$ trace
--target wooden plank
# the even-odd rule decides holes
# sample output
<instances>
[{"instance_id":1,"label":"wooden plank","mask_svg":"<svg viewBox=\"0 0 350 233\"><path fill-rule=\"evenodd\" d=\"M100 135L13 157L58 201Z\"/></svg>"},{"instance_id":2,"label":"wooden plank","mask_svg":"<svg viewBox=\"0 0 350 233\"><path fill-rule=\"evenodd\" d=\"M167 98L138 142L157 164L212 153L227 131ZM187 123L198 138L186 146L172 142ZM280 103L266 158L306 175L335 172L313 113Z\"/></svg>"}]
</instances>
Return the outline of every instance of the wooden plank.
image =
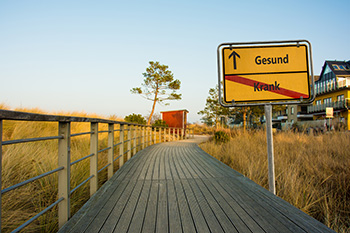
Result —
<instances>
[{"instance_id":1,"label":"wooden plank","mask_svg":"<svg viewBox=\"0 0 350 233\"><path fill-rule=\"evenodd\" d=\"M155 232L159 233L168 232L170 232L169 231L168 204L169 206L168 199L167 184L165 180L161 180L159 183L158 194L157 211L156 228ZM145 232L147 232L146 229Z\"/></svg>"},{"instance_id":2,"label":"wooden plank","mask_svg":"<svg viewBox=\"0 0 350 233\"><path fill-rule=\"evenodd\" d=\"M210 233L210 230L205 219L197 201L193 192L187 180L181 180L181 181L184 191L188 203L195 227L197 232L205 233L206 232Z\"/></svg>"},{"instance_id":3,"label":"wooden plank","mask_svg":"<svg viewBox=\"0 0 350 233\"><path fill-rule=\"evenodd\" d=\"M114 232L118 232L120 233L127 232L127 231L129 227L137 205L139 199L141 195L141 192L143 188L145 181L143 180L137 180L135 186L133 190L130 194L129 198L117 224L113 224L111 223ZM101 231L106 231L103 229L101 229ZM108 220L110 219L112 218L108 218Z\"/></svg>"},{"instance_id":4,"label":"wooden plank","mask_svg":"<svg viewBox=\"0 0 350 233\"><path fill-rule=\"evenodd\" d=\"M145 213L145 217L143 222L142 231L140 232L152 232L152 233L156 231L156 224L158 205L159 181L152 181L151 184L149 195L149 197L147 201L147 208ZM130 232L137 232L131 229L130 229Z\"/></svg>"},{"instance_id":5,"label":"wooden plank","mask_svg":"<svg viewBox=\"0 0 350 233\"><path fill-rule=\"evenodd\" d=\"M159 178L160 166L159 168L160 164L160 158L163 150L162 147L158 146L160 145L158 144L156 145L158 150L157 151L157 155L155 161L152 177L152 180L158 180Z\"/></svg>"},{"instance_id":6,"label":"wooden plank","mask_svg":"<svg viewBox=\"0 0 350 233\"><path fill-rule=\"evenodd\" d=\"M323 224L291 205L287 202L280 198L272 194L266 190L261 187L256 187L256 184L249 180L246 180L246 182L240 182L240 188L246 192L250 197L256 200L260 203L265 206L268 211L275 211L275 215L281 219L287 224L293 222L293 226L288 226L294 228L294 226L308 231L309 232L318 232L322 229L322 232L334 232Z\"/></svg>"},{"instance_id":7,"label":"wooden plank","mask_svg":"<svg viewBox=\"0 0 350 233\"><path fill-rule=\"evenodd\" d=\"M203 182L206 187L222 210L237 230L239 232L249 232L250 230L237 213L230 206L228 202L232 201L232 199L226 200L222 197L221 193L217 191L211 182L214 179L204 179Z\"/></svg>"},{"instance_id":8,"label":"wooden plank","mask_svg":"<svg viewBox=\"0 0 350 233\"><path fill-rule=\"evenodd\" d=\"M157 157L159 156L159 150L157 150L157 146L155 145L151 146L154 147L153 150L152 159L150 161L150 166L145 176L146 181L147 180L151 180L153 175L155 165Z\"/></svg>"},{"instance_id":9,"label":"wooden plank","mask_svg":"<svg viewBox=\"0 0 350 233\"><path fill-rule=\"evenodd\" d=\"M90 211L88 215L81 221L81 227L85 227L85 229L77 229L77 232L98 232L102 227L113 208L119 200L119 199L125 190L128 184L129 186L129 181L123 181L119 184L117 189L113 190L113 194L110 196L105 196L104 194L104 198L100 198L101 202L105 202L102 204L96 204L96 208L93 209L95 210Z\"/></svg>"},{"instance_id":10,"label":"wooden plank","mask_svg":"<svg viewBox=\"0 0 350 233\"><path fill-rule=\"evenodd\" d=\"M119 220L122 214L124 214L124 207L125 209L127 204L130 200L131 194L134 193L135 195L134 189L136 186L136 182L133 178L133 180L131 180L129 184L118 201L114 206L112 210L108 216L105 223L101 229L103 233L105 231L109 232L113 231ZM134 171L132 171L135 175L137 177L141 175L141 172L144 167L149 167L149 164L142 163L142 165L140 165L138 170ZM129 160L130 161L136 157L136 156ZM147 157L144 158L147 159Z\"/></svg>"},{"instance_id":11,"label":"wooden plank","mask_svg":"<svg viewBox=\"0 0 350 233\"><path fill-rule=\"evenodd\" d=\"M185 232L321 232L333 232L325 226L288 204L214 158L207 154L194 144L181 141L153 145L139 152L128 161L106 184L96 194L102 192L100 196L93 197L89 202L92 207L84 207L82 213L78 212L78 220L74 217L73 226L60 232Z\"/></svg>"},{"instance_id":12,"label":"wooden plank","mask_svg":"<svg viewBox=\"0 0 350 233\"><path fill-rule=\"evenodd\" d=\"M174 157L173 151L171 148L168 152L168 158L169 166L171 174L173 180L178 179L180 179L179 175L174 163L173 157Z\"/></svg>"},{"instance_id":13,"label":"wooden plank","mask_svg":"<svg viewBox=\"0 0 350 233\"><path fill-rule=\"evenodd\" d=\"M242 206L253 219L267 232L293 232L286 227L277 219L271 214L266 211L261 204L253 199L252 199L247 195L245 193L234 191L240 188L236 185L234 190L233 188L233 184L229 185L225 184L227 180L219 180L217 181L221 184L226 185L226 189L229 190L230 193L234 193L235 200L236 200L243 205Z\"/></svg>"},{"instance_id":14,"label":"wooden plank","mask_svg":"<svg viewBox=\"0 0 350 233\"><path fill-rule=\"evenodd\" d=\"M241 204L234 199L235 193L230 192L225 189L228 187L220 185L215 179L215 181L211 181L211 183L226 202L226 204L223 203L223 204L231 207L239 217L245 224L250 230L252 232L265 232L248 213L247 213L245 208L241 206ZM233 187L233 186L234 185L230 186Z\"/></svg>"},{"instance_id":15,"label":"wooden plank","mask_svg":"<svg viewBox=\"0 0 350 233\"><path fill-rule=\"evenodd\" d=\"M82 232L90 226L85 223L94 222L93 226L100 226L106 221L102 218L108 214L109 209L113 207L118 200L120 194L124 191L125 187L129 184L129 180L123 181L116 180L120 177L120 174L126 174L130 172L137 176L138 174L133 171L143 164L138 160L133 163L125 164L121 169L117 171L116 175L111 178L111 180L106 183L98 192L96 197L91 198L87 204L95 206L82 217L79 222L83 224L77 224L73 227L67 225L67 227L61 230L73 228L72 231L75 232ZM75 221L74 218L78 218L78 214L77 216L73 216L73 221ZM103 195L103 198L99 198L99 197ZM96 216L98 218L95 220ZM129 168L135 169L133 170Z\"/></svg>"},{"instance_id":16,"label":"wooden plank","mask_svg":"<svg viewBox=\"0 0 350 233\"><path fill-rule=\"evenodd\" d=\"M208 173L207 169L203 169L200 164L204 162L205 161L199 161L194 159L195 155L194 153L193 155L193 151L190 151L188 156L183 157L183 158L185 162L183 163L187 163L190 166L192 170L195 174L193 177L205 178L209 178L214 177L209 173Z\"/></svg>"},{"instance_id":17,"label":"wooden plank","mask_svg":"<svg viewBox=\"0 0 350 233\"><path fill-rule=\"evenodd\" d=\"M183 163L183 158L187 152L186 147L179 147L177 152L177 156L175 156L177 160L177 163L181 169L185 177L186 178L188 179L193 177L192 175L192 171L190 171L186 165L186 164Z\"/></svg>"},{"instance_id":18,"label":"wooden plank","mask_svg":"<svg viewBox=\"0 0 350 233\"><path fill-rule=\"evenodd\" d=\"M159 179L161 180L165 180L166 178L165 163L165 149L163 148L162 152L164 152L159 155L160 159L159 166Z\"/></svg>"},{"instance_id":19,"label":"wooden plank","mask_svg":"<svg viewBox=\"0 0 350 233\"><path fill-rule=\"evenodd\" d=\"M145 180L143 186L138 202L134 210L130 210L134 212L134 213L129 226L128 232L136 232L134 233L141 232L141 231L146 212L146 206L148 211L150 208L148 204L149 203L148 201L152 193L150 192L151 188L151 181ZM123 232L117 227L116 232Z\"/></svg>"},{"instance_id":20,"label":"wooden plank","mask_svg":"<svg viewBox=\"0 0 350 233\"><path fill-rule=\"evenodd\" d=\"M197 184L194 180L189 180L189 183L191 188L202 211L204 217L211 232L219 233L224 232L218 220L215 215L215 214L212 210L200 189L199 188Z\"/></svg>"},{"instance_id":21,"label":"wooden plank","mask_svg":"<svg viewBox=\"0 0 350 233\"><path fill-rule=\"evenodd\" d=\"M194 224L191 213L189 209L188 202L184 193L184 191L182 187L181 182L180 180L174 180L175 192L176 192L177 200L179 208L182 225L183 231L184 233L188 232L193 233L191 232L196 232Z\"/></svg>"},{"instance_id":22,"label":"wooden plank","mask_svg":"<svg viewBox=\"0 0 350 233\"><path fill-rule=\"evenodd\" d=\"M205 185L203 181L201 179L197 179L195 180L199 188L202 193L217 219L221 226L225 233L226 232L238 232L237 230L225 213L221 208Z\"/></svg>"},{"instance_id":23,"label":"wooden plank","mask_svg":"<svg viewBox=\"0 0 350 233\"><path fill-rule=\"evenodd\" d=\"M164 152L164 161L165 175L166 179L168 179L172 180L173 178L171 171L170 164L169 153L169 149L168 146Z\"/></svg>"},{"instance_id":24,"label":"wooden plank","mask_svg":"<svg viewBox=\"0 0 350 233\"><path fill-rule=\"evenodd\" d=\"M144 165L142 169L141 170L140 174L138 178L139 180L143 180L146 179L147 174L149 169L149 166L151 166L154 159L156 155L157 154L153 153L148 155L146 154L144 157L144 162L143 160Z\"/></svg>"},{"instance_id":25,"label":"wooden plank","mask_svg":"<svg viewBox=\"0 0 350 233\"><path fill-rule=\"evenodd\" d=\"M169 231L170 233L174 233L183 232L182 227L182 221L181 223L179 208L175 191L174 181L172 180L167 180L168 196L169 219Z\"/></svg>"}]
</instances>

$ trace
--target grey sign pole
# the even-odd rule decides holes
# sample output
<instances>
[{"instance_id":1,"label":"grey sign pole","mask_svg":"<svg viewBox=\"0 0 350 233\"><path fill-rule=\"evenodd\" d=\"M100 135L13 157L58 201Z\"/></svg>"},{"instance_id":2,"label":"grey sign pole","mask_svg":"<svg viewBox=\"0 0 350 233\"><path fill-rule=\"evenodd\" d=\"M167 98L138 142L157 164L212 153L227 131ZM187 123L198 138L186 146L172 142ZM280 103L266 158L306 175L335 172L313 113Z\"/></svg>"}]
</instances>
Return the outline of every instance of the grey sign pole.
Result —
<instances>
[{"instance_id":1,"label":"grey sign pole","mask_svg":"<svg viewBox=\"0 0 350 233\"><path fill-rule=\"evenodd\" d=\"M268 104L266 105L265 106L266 126L267 139L267 143L268 163L268 173L269 187L269 191L273 193L274 194L276 194L275 183L275 178L274 159L273 141L272 126L272 105Z\"/></svg>"}]
</instances>

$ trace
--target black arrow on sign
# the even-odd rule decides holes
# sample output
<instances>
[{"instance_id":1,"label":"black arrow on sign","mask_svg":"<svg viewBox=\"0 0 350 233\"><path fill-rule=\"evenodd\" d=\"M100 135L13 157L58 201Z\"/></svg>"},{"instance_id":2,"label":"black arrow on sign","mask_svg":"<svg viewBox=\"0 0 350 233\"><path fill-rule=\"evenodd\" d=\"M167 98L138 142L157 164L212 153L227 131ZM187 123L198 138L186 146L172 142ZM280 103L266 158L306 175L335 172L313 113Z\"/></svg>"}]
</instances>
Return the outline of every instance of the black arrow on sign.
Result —
<instances>
[{"instance_id":1,"label":"black arrow on sign","mask_svg":"<svg viewBox=\"0 0 350 233\"><path fill-rule=\"evenodd\" d=\"M236 55L239 59L240 57L240 55L234 51L229 55L229 60L232 56L233 58L233 63L234 69L238 68L236 66Z\"/></svg>"}]
</instances>

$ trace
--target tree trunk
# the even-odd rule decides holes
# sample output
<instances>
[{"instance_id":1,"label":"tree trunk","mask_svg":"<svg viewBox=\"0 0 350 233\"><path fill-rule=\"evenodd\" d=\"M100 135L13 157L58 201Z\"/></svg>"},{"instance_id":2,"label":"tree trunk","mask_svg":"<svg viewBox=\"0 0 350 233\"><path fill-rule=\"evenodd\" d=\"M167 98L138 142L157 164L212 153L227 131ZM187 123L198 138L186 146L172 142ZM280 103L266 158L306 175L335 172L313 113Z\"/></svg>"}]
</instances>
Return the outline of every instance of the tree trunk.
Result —
<instances>
[{"instance_id":1,"label":"tree trunk","mask_svg":"<svg viewBox=\"0 0 350 233\"><path fill-rule=\"evenodd\" d=\"M154 113L155 107L157 100L157 98L158 90L156 90L155 96L152 108L152 110L149 117L147 124L148 125L150 125L151 120Z\"/></svg>"}]
</instances>

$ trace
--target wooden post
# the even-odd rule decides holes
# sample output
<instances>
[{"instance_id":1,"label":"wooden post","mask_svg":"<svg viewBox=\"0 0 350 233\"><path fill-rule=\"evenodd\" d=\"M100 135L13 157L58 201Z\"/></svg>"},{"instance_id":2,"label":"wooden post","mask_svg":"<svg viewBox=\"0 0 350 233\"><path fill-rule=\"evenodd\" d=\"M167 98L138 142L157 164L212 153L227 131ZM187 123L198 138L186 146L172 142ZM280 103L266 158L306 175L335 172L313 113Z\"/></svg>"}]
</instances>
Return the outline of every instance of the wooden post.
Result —
<instances>
[{"instance_id":1,"label":"wooden post","mask_svg":"<svg viewBox=\"0 0 350 233\"><path fill-rule=\"evenodd\" d=\"M171 137L171 132L169 127L168 129L168 139L169 143L171 140L170 135Z\"/></svg>"},{"instance_id":2,"label":"wooden post","mask_svg":"<svg viewBox=\"0 0 350 233\"><path fill-rule=\"evenodd\" d=\"M150 125L149 130L149 142L148 146L151 146L152 144L152 128Z\"/></svg>"},{"instance_id":3,"label":"wooden post","mask_svg":"<svg viewBox=\"0 0 350 233\"><path fill-rule=\"evenodd\" d=\"M90 179L90 196L92 196L98 189L98 123L95 123L91 122L91 131L92 133L90 139L90 153L94 155L91 157L90 158L90 176L92 176L94 177Z\"/></svg>"},{"instance_id":4,"label":"wooden post","mask_svg":"<svg viewBox=\"0 0 350 233\"><path fill-rule=\"evenodd\" d=\"M137 154L136 153L137 145L137 136L136 132L137 130L137 126L133 126L134 134L133 133L134 137L133 135L134 139L133 150L133 155Z\"/></svg>"},{"instance_id":5,"label":"wooden post","mask_svg":"<svg viewBox=\"0 0 350 233\"><path fill-rule=\"evenodd\" d=\"M162 143L162 135L161 137L162 133L162 128L160 127L158 128L159 132L159 143Z\"/></svg>"},{"instance_id":6,"label":"wooden post","mask_svg":"<svg viewBox=\"0 0 350 233\"><path fill-rule=\"evenodd\" d=\"M2 143L3 127L3 121L4 120L0 119L0 232L2 227L1 221L2 223L1 219L2 215L2 197L1 193L2 187Z\"/></svg>"},{"instance_id":7,"label":"wooden post","mask_svg":"<svg viewBox=\"0 0 350 233\"><path fill-rule=\"evenodd\" d=\"M175 134L176 128L173 128L173 136L172 141L175 141L176 139L176 135Z\"/></svg>"},{"instance_id":8,"label":"wooden post","mask_svg":"<svg viewBox=\"0 0 350 233\"><path fill-rule=\"evenodd\" d=\"M65 198L58 205L58 215L59 229L67 222L70 217L70 122L59 122L59 130L58 135L64 137L58 140L58 167L64 167L64 169L58 172L58 199Z\"/></svg>"},{"instance_id":9,"label":"wooden post","mask_svg":"<svg viewBox=\"0 0 350 233\"><path fill-rule=\"evenodd\" d=\"M269 191L273 193L274 194L276 194L275 185L275 178L274 159L273 141L272 126L272 105L268 104L266 105L265 106L266 126L267 139L267 143L268 163L268 173L269 187Z\"/></svg>"},{"instance_id":10,"label":"wooden post","mask_svg":"<svg viewBox=\"0 0 350 233\"><path fill-rule=\"evenodd\" d=\"M127 162L131 157L131 125L128 125L127 142L128 140L127 145L127 151L128 149L127 156Z\"/></svg>"},{"instance_id":11,"label":"wooden post","mask_svg":"<svg viewBox=\"0 0 350 233\"><path fill-rule=\"evenodd\" d=\"M141 135L142 139L142 149L146 148L145 147L145 126L141 126L142 136Z\"/></svg>"},{"instance_id":12,"label":"wooden post","mask_svg":"<svg viewBox=\"0 0 350 233\"><path fill-rule=\"evenodd\" d=\"M119 149L119 157L120 155L119 162L119 168L121 168L123 166L124 162L124 125L120 124L120 131L119 140L120 144Z\"/></svg>"},{"instance_id":13,"label":"wooden post","mask_svg":"<svg viewBox=\"0 0 350 233\"><path fill-rule=\"evenodd\" d=\"M157 142L156 138L157 140L157 134L156 127L153 127L153 134L154 140L153 144L156 144Z\"/></svg>"},{"instance_id":14,"label":"wooden post","mask_svg":"<svg viewBox=\"0 0 350 233\"><path fill-rule=\"evenodd\" d=\"M139 141L138 150L139 152L142 148L142 126L138 126L138 135Z\"/></svg>"},{"instance_id":15,"label":"wooden post","mask_svg":"<svg viewBox=\"0 0 350 233\"><path fill-rule=\"evenodd\" d=\"M108 168L108 179L112 178L114 171L114 136L114 125L113 123L109 123L108 126L108 147L110 147L110 149L108 151L108 163L111 164Z\"/></svg>"}]
</instances>

